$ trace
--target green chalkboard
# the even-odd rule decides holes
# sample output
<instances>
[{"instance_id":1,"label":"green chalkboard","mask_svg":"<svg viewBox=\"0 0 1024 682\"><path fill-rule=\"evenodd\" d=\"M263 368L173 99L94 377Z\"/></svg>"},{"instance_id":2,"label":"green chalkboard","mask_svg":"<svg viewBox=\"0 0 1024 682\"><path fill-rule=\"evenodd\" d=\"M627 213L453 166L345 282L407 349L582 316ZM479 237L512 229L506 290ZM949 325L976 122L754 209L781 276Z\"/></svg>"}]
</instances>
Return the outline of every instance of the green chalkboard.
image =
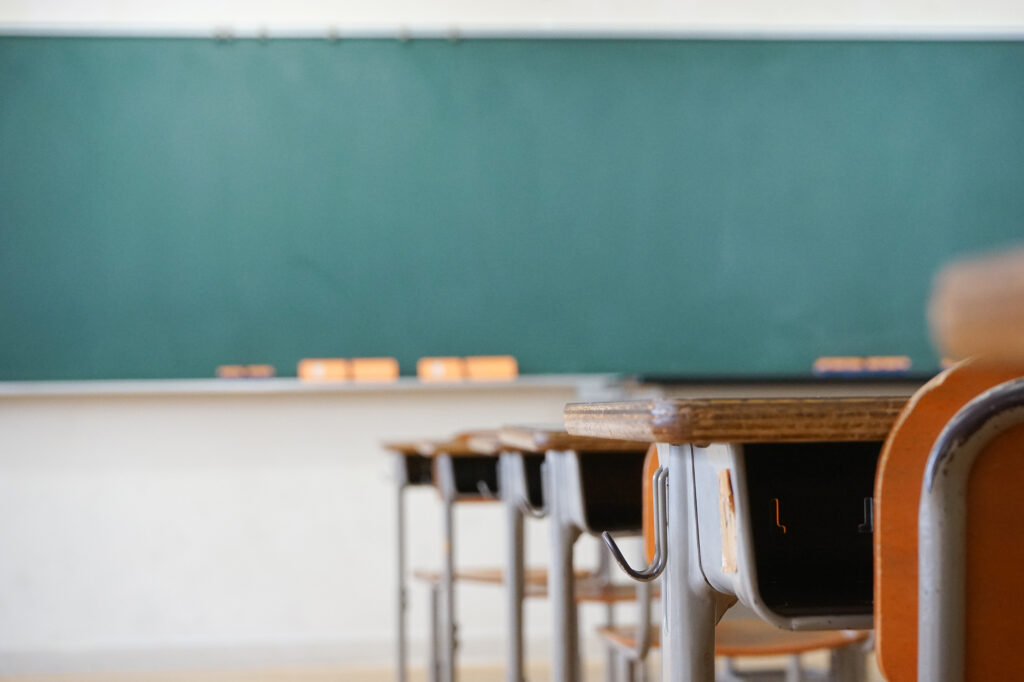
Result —
<instances>
[{"instance_id":1,"label":"green chalkboard","mask_svg":"<svg viewBox=\"0 0 1024 682\"><path fill-rule=\"evenodd\" d=\"M919 370L934 365L923 310L934 269L954 254L1000 247L1024 237L1024 44L1017 42L921 42L490 40L443 41L9 38L0 38L0 380L210 376L219 363L268 362L287 376L301 357L394 355L409 373L420 355L514 353L524 372L803 373L819 354L909 354Z\"/></svg>"}]
</instances>

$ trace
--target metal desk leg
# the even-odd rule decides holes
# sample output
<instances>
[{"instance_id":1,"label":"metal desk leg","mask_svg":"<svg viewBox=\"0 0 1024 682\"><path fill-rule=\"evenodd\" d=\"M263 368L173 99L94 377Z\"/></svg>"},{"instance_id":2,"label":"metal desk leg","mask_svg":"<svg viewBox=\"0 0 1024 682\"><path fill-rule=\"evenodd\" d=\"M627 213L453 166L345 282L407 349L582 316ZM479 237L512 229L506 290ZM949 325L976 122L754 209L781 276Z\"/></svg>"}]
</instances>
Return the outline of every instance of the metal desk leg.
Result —
<instances>
[{"instance_id":1,"label":"metal desk leg","mask_svg":"<svg viewBox=\"0 0 1024 682\"><path fill-rule=\"evenodd\" d=\"M866 654L863 643L857 643L832 650L830 657L830 663L831 679L835 682L862 682L866 677L865 662Z\"/></svg>"},{"instance_id":2,"label":"metal desk leg","mask_svg":"<svg viewBox=\"0 0 1024 682\"><path fill-rule=\"evenodd\" d=\"M668 512L668 559L664 577L663 642L662 679L666 682L714 682L714 657L716 605L713 591L706 581L700 568L696 526L692 447L671 445L665 446L658 444L662 463L667 460L669 465Z\"/></svg>"},{"instance_id":3,"label":"metal desk leg","mask_svg":"<svg viewBox=\"0 0 1024 682\"><path fill-rule=\"evenodd\" d=\"M445 454L438 457L438 469L441 479L441 489L443 508L443 565L441 587L442 598L441 619L441 677L444 682L454 682L456 678L455 652L457 647L454 584L454 485L451 458Z\"/></svg>"},{"instance_id":4,"label":"metal desk leg","mask_svg":"<svg viewBox=\"0 0 1024 682\"><path fill-rule=\"evenodd\" d=\"M431 583L429 588L430 600L430 611L429 634L430 650L428 654L428 682L440 682L440 663L438 654L440 649L439 634L439 588L437 584Z\"/></svg>"},{"instance_id":5,"label":"metal desk leg","mask_svg":"<svg viewBox=\"0 0 1024 682\"><path fill-rule=\"evenodd\" d=\"M524 682L523 610L524 594L524 528L523 515L519 507L520 492L513 481L516 475L515 468L519 462L518 456L509 454L501 454L499 461L500 488L502 492L506 518L506 559L508 643L506 678L507 682Z\"/></svg>"},{"instance_id":6,"label":"metal desk leg","mask_svg":"<svg viewBox=\"0 0 1024 682\"><path fill-rule=\"evenodd\" d=\"M630 657L618 654L612 647L606 647L606 657L604 669L604 682L616 682L617 678L616 672L619 658L628 662ZM601 547L598 554L597 577L603 585L607 586L611 585L611 555ZM605 626L611 628L615 626L615 604L610 602L605 605L606 616Z\"/></svg>"},{"instance_id":7,"label":"metal desk leg","mask_svg":"<svg viewBox=\"0 0 1024 682\"><path fill-rule=\"evenodd\" d=\"M553 615L552 650L552 679L558 682L579 682L581 678L577 613L573 567L573 544L582 532L570 520L564 493L569 488L564 478L563 465L566 453L552 452L547 454L546 476L548 480L545 488L550 519L550 538L549 593Z\"/></svg>"},{"instance_id":8,"label":"metal desk leg","mask_svg":"<svg viewBox=\"0 0 1024 682\"><path fill-rule=\"evenodd\" d=\"M404 495L407 479L404 456L398 455L396 459L395 479L396 483L396 527L397 543L396 554L397 574L396 597L397 602L396 623L397 631L396 644L397 648L396 655L397 660L396 675L397 682L407 682L407 596L406 573L405 536L405 512Z\"/></svg>"}]
</instances>

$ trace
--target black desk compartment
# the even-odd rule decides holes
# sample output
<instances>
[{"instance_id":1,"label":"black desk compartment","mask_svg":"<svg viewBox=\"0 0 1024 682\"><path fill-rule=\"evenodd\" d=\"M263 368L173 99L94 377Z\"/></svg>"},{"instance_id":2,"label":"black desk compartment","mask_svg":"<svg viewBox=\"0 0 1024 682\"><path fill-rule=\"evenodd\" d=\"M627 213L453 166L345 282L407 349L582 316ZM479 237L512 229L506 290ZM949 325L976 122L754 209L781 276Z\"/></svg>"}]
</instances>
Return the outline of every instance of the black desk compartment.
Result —
<instances>
[{"instance_id":1,"label":"black desk compartment","mask_svg":"<svg viewBox=\"0 0 1024 682\"><path fill-rule=\"evenodd\" d=\"M456 494L461 497L479 497L481 493L479 483L484 482L487 490L496 495L499 491L497 472L497 457L491 456L452 456L452 461Z\"/></svg>"},{"instance_id":2,"label":"black desk compartment","mask_svg":"<svg viewBox=\"0 0 1024 682\"><path fill-rule=\"evenodd\" d=\"M757 585L762 601L771 610L785 617L871 614L873 602L873 529L870 517L876 467L882 443L876 442L844 442L836 443L750 444L744 446L748 507L757 574Z\"/></svg>"},{"instance_id":3,"label":"black desk compartment","mask_svg":"<svg viewBox=\"0 0 1024 682\"><path fill-rule=\"evenodd\" d=\"M588 452L579 454L581 484L583 494L586 525L591 532L614 531L639 531L642 524L642 483L645 452Z\"/></svg>"},{"instance_id":4,"label":"black desk compartment","mask_svg":"<svg viewBox=\"0 0 1024 682\"><path fill-rule=\"evenodd\" d=\"M426 456L411 454L407 454L403 456L405 468L406 482L410 485L429 485L433 482L432 459Z\"/></svg>"}]
</instances>

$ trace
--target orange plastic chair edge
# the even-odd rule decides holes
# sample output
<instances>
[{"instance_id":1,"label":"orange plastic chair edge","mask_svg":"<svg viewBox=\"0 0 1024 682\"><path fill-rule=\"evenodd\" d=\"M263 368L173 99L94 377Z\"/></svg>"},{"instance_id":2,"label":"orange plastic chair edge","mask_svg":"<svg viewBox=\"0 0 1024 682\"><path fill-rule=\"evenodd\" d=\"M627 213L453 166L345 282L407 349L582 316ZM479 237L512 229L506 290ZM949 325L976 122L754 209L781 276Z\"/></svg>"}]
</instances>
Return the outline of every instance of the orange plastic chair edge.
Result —
<instances>
[{"instance_id":1,"label":"orange plastic chair edge","mask_svg":"<svg viewBox=\"0 0 1024 682\"><path fill-rule=\"evenodd\" d=\"M647 561L651 562L654 556L655 544L654 535L653 490L652 479L659 466L658 452L656 444L651 444L645 457L643 471L643 482L642 493L643 509L642 522L645 552Z\"/></svg>"},{"instance_id":2,"label":"orange plastic chair edge","mask_svg":"<svg viewBox=\"0 0 1024 682\"><path fill-rule=\"evenodd\" d=\"M924 469L932 446L947 422L968 402L989 388L1024 375L1023 368L995 368L967 360L938 375L918 390L904 408L885 442L880 456L875 482L874 591L876 648L879 667L886 679L896 682L908 682L916 679L917 640L917 522Z\"/></svg>"}]
</instances>

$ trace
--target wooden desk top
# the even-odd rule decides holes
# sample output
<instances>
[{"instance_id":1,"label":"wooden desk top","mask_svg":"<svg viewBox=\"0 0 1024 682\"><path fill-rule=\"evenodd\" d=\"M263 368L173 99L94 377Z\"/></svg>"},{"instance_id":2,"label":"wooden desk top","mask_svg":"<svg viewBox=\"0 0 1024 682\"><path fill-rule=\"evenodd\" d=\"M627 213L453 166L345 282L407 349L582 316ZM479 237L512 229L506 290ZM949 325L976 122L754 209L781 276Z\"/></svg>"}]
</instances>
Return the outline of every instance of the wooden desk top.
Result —
<instances>
[{"instance_id":1,"label":"wooden desk top","mask_svg":"<svg viewBox=\"0 0 1024 682\"><path fill-rule=\"evenodd\" d=\"M417 441L417 447L419 454L429 457L435 457L443 454L453 456L494 455L498 454L497 430L476 430L460 432L448 440L425 440Z\"/></svg>"},{"instance_id":2,"label":"wooden desk top","mask_svg":"<svg viewBox=\"0 0 1024 682\"><path fill-rule=\"evenodd\" d=\"M498 438L502 446L529 453L542 453L552 450L570 450L578 452L625 451L645 451L649 446L649 442L643 442L573 435L558 426L541 427L533 426L510 426L499 429Z\"/></svg>"},{"instance_id":3,"label":"wooden desk top","mask_svg":"<svg viewBox=\"0 0 1024 682\"><path fill-rule=\"evenodd\" d=\"M884 440L908 399L901 397L808 397L802 398L710 399L675 399L604 403L579 403L566 405L564 419L567 431L572 434L604 438L620 438L638 441L675 443L750 442L864 441Z\"/></svg>"},{"instance_id":4,"label":"wooden desk top","mask_svg":"<svg viewBox=\"0 0 1024 682\"><path fill-rule=\"evenodd\" d=\"M435 457L442 454L457 456L484 455L496 455L500 449L496 430L471 430L457 433L449 439L420 439L409 441L384 441L381 446L386 450L403 455L418 455L428 457Z\"/></svg>"},{"instance_id":5,"label":"wooden desk top","mask_svg":"<svg viewBox=\"0 0 1024 682\"><path fill-rule=\"evenodd\" d=\"M491 433L475 435L469 439L466 444L473 454L484 455L497 455L500 451L500 442L496 431Z\"/></svg>"},{"instance_id":6,"label":"wooden desk top","mask_svg":"<svg viewBox=\"0 0 1024 682\"><path fill-rule=\"evenodd\" d=\"M411 441L407 442L385 441L381 444L385 450L407 456L416 455L420 455L419 447L419 443Z\"/></svg>"}]
</instances>

